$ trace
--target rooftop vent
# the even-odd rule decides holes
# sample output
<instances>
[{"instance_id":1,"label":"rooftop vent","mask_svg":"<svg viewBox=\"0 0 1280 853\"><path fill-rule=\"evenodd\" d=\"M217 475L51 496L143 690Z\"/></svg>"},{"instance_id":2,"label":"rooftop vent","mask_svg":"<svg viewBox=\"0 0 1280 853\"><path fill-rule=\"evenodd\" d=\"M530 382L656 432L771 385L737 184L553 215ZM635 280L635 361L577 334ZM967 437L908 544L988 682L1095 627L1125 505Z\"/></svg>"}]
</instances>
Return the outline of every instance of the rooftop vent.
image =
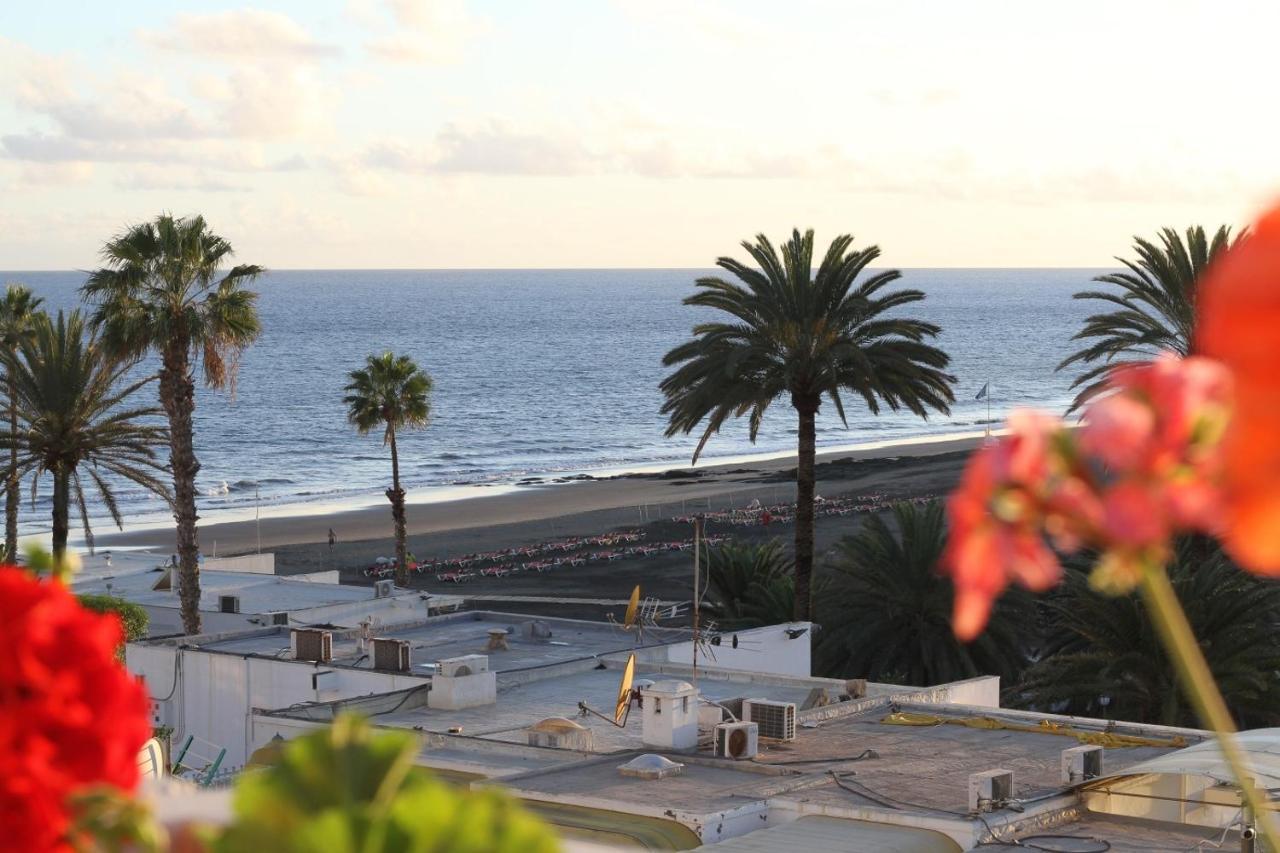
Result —
<instances>
[{"instance_id":1,"label":"rooftop vent","mask_svg":"<svg viewBox=\"0 0 1280 853\"><path fill-rule=\"evenodd\" d=\"M587 751L591 751L593 747L593 736L590 730L578 723L563 717L552 717L541 720L526 730L528 745Z\"/></svg>"},{"instance_id":2,"label":"rooftop vent","mask_svg":"<svg viewBox=\"0 0 1280 853\"><path fill-rule=\"evenodd\" d=\"M1103 756L1104 752L1102 746L1092 745L1083 745L1063 750L1061 754L1061 777L1063 785L1073 785L1096 778L1102 775Z\"/></svg>"},{"instance_id":3,"label":"rooftop vent","mask_svg":"<svg viewBox=\"0 0 1280 853\"><path fill-rule=\"evenodd\" d=\"M970 775L968 789L968 804L970 813L990 812L1004 807L1013 797L1013 772L1005 769L994 769L989 771Z\"/></svg>"},{"instance_id":4,"label":"rooftop vent","mask_svg":"<svg viewBox=\"0 0 1280 853\"><path fill-rule=\"evenodd\" d=\"M219 595L219 612L226 614L239 614L241 602L240 597L235 595Z\"/></svg>"},{"instance_id":5,"label":"rooftop vent","mask_svg":"<svg viewBox=\"0 0 1280 853\"><path fill-rule=\"evenodd\" d=\"M409 641L389 638L374 638L372 642L373 650L373 668L380 670L385 670L397 672L409 672L411 668L411 645Z\"/></svg>"},{"instance_id":6,"label":"rooftop vent","mask_svg":"<svg viewBox=\"0 0 1280 853\"><path fill-rule=\"evenodd\" d=\"M754 722L758 724L760 737L783 741L793 741L796 736L796 704L791 703L759 699L743 700L742 722Z\"/></svg>"},{"instance_id":7,"label":"rooftop vent","mask_svg":"<svg viewBox=\"0 0 1280 853\"><path fill-rule=\"evenodd\" d=\"M618 767L621 775L645 779L657 779L682 774L685 765L655 754L643 754Z\"/></svg>"},{"instance_id":8,"label":"rooftop vent","mask_svg":"<svg viewBox=\"0 0 1280 853\"><path fill-rule=\"evenodd\" d=\"M377 599L389 598L393 596L394 592L394 580L388 579L375 581L374 588L374 598Z\"/></svg>"},{"instance_id":9,"label":"rooftop vent","mask_svg":"<svg viewBox=\"0 0 1280 853\"><path fill-rule=\"evenodd\" d=\"M281 611L279 612L273 612L269 614L270 618L270 624L274 626L288 626L289 622L289 616L288 612Z\"/></svg>"},{"instance_id":10,"label":"rooftop vent","mask_svg":"<svg viewBox=\"0 0 1280 853\"><path fill-rule=\"evenodd\" d=\"M329 631L312 628L294 629L291 633L291 640L294 650L294 659L319 662L328 662L332 660L332 635Z\"/></svg>"}]
</instances>

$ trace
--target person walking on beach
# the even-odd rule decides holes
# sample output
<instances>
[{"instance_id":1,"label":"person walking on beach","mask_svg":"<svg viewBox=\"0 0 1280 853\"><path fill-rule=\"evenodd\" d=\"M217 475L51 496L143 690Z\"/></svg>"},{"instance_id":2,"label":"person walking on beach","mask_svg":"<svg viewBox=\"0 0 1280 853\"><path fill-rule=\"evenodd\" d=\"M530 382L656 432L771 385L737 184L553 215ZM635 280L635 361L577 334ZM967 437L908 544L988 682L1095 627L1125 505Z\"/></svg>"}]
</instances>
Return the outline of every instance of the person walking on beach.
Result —
<instances>
[{"instance_id":1,"label":"person walking on beach","mask_svg":"<svg viewBox=\"0 0 1280 853\"><path fill-rule=\"evenodd\" d=\"M333 529L329 527L328 534L328 545L331 551L335 545L337 540L336 535Z\"/></svg>"}]
</instances>

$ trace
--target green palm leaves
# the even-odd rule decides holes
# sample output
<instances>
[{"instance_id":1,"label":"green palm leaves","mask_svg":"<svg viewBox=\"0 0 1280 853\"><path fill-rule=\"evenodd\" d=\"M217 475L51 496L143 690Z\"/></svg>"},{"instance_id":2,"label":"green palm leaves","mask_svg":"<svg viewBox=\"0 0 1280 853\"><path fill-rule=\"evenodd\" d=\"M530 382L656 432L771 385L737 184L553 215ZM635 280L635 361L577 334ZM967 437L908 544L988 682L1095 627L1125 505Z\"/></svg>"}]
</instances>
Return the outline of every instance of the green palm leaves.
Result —
<instances>
[{"instance_id":1,"label":"green palm leaves","mask_svg":"<svg viewBox=\"0 0 1280 853\"><path fill-rule=\"evenodd\" d=\"M929 343L939 332L937 325L891 314L897 309L923 300L922 291L885 289L901 275L892 269L861 276L879 255L878 247L855 249L850 235L835 238L814 270L814 235L795 231L779 253L764 235L742 245L756 266L722 256L716 264L733 278L706 277L696 281L698 289L684 304L717 310L724 318L694 326L692 338L665 354L664 365L675 369L659 384L665 398L661 412L669 418L666 435L689 434L701 428L695 463L709 439L731 418L748 417L751 440L755 440L769 405L782 396L795 408L799 422L795 572L796 582L795 619L809 619L813 547L815 416L825 398L844 420L846 395L854 395L876 414L884 406L927 416L929 411L947 412L953 399L947 355Z\"/></svg>"},{"instance_id":2,"label":"green palm leaves","mask_svg":"<svg viewBox=\"0 0 1280 853\"><path fill-rule=\"evenodd\" d=\"M236 265L222 271L234 255L230 243L210 230L202 217L175 218L167 214L130 228L107 243L102 250L104 267L90 274L81 294L96 307L92 317L106 349L119 359L131 361L153 351L160 355L159 394L164 413L168 417L183 626L187 634L200 632L197 516L195 483L200 467L194 448L193 419L195 406L192 364L202 362L206 385L216 388L233 387L240 355L260 332L255 293L244 288L263 270L255 265Z\"/></svg>"},{"instance_id":3,"label":"green palm leaves","mask_svg":"<svg viewBox=\"0 0 1280 853\"><path fill-rule=\"evenodd\" d=\"M166 431L149 421L159 414L159 409L134 407L129 399L155 377L130 382L126 376L133 364L110 359L95 336L87 334L79 311L53 320L41 313L33 321L30 335L23 340L11 368L11 385L19 429L6 435L6 443L17 452L16 474L34 474L33 492L42 474L53 480L53 549L55 558L61 558L67 543L69 508L73 502L79 509L86 537L92 547L92 538L85 498L85 481L93 485L116 525L123 526L113 489L105 474L123 478L168 499L168 491L160 478L165 469L156 459L156 448L166 443Z\"/></svg>"},{"instance_id":4,"label":"green palm leaves","mask_svg":"<svg viewBox=\"0 0 1280 853\"><path fill-rule=\"evenodd\" d=\"M0 305L0 356L10 376L6 385L7 400L5 406L10 433L17 433L17 419L12 378L12 370L19 346L30 338L33 321L43 300L33 295L29 288L15 284L8 286ZM17 553L18 509L20 481L17 465L17 446L10 447L9 468L5 483L5 553L11 561Z\"/></svg>"},{"instance_id":5,"label":"green palm leaves","mask_svg":"<svg viewBox=\"0 0 1280 853\"><path fill-rule=\"evenodd\" d=\"M381 355L369 356L364 367L350 372L344 402L348 409L348 419L361 435L380 428L383 432L384 444L390 447L392 466L392 485L386 494L392 506L396 545L396 583L403 587L408 586L408 572L406 540L405 493L400 483L399 460L396 437L398 431L408 428L421 428L427 424L430 413L429 397L433 382L408 356L397 356L389 351Z\"/></svg>"},{"instance_id":6,"label":"green palm leaves","mask_svg":"<svg viewBox=\"0 0 1280 853\"><path fill-rule=\"evenodd\" d=\"M1059 365L1059 371L1076 363L1089 368L1074 381L1072 387L1080 389L1070 409L1075 411L1104 388L1113 371L1130 364L1147 362L1164 350L1185 356L1190 353L1194 336L1195 284L1214 258L1231 245L1230 229L1223 225L1210 238L1201 225L1187 229L1184 237L1168 227L1160 232L1158 244L1135 236L1134 247L1138 260L1118 259L1127 270L1097 277L1094 282L1115 285L1120 291L1086 291L1075 294L1075 298L1101 302L1114 309L1090 316L1073 339L1088 342Z\"/></svg>"},{"instance_id":7,"label":"green palm leaves","mask_svg":"<svg viewBox=\"0 0 1280 853\"><path fill-rule=\"evenodd\" d=\"M935 570L945 542L946 528L942 503L934 501L924 505L896 504L890 513L870 514L860 531L841 541L821 583L819 615L823 624L815 650L821 672L838 677L856 677L915 685L934 685L986 674L997 674L1008 680L1018 674L1026 663L1024 648L1035 635L1035 609L1031 598L1021 590L1013 590L1000 601L985 632L970 645L958 642L951 627L953 585Z\"/></svg>"}]
</instances>

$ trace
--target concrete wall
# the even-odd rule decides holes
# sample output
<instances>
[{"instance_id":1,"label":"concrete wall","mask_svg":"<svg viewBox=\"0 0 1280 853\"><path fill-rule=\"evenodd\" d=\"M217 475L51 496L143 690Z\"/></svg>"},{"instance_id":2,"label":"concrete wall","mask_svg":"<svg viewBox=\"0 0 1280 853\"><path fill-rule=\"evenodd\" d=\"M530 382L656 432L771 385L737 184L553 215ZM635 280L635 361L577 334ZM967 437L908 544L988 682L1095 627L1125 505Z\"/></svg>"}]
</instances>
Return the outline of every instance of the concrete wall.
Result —
<instances>
[{"instance_id":1,"label":"concrete wall","mask_svg":"<svg viewBox=\"0 0 1280 853\"><path fill-rule=\"evenodd\" d=\"M275 574L274 553L251 554L229 557L206 557L201 564L202 570L213 571L242 572L260 574Z\"/></svg>"},{"instance_id":2,"label":"concrete wall","mask_svg":"<svg viewBox=\"0 0 1280 853\"><path fill-rule=\"evenodd\" d=\"M367 671L279 659L243 656L167 646L127 645L126 659L129 670L144 678L153 701L154 722L175 728L174 741L179 744L188 733L227 749L224 768L241 767L253 747L249 718L252 708L277 709L300 703L332 700L393 691L428 683L425 677Z\"/></svg>"},{"instance_id":3,"label":"concrete wall","mask_svg":"<svg viewBox=\"0 0 1280 853\"><path fill-rule=\"evenodd\" d=\"M697 649L700 664L731 670L808 677L811 673L811 625L807 623L793 623L721 634L718 647L705 642ZM693 642L687 642L668 646L667 661L690 665L693 657ZM809 629L799 637L791 640L786 630ZM732 648L732 638L737 635L739 648Z\"/></svg>"}]
</instances>

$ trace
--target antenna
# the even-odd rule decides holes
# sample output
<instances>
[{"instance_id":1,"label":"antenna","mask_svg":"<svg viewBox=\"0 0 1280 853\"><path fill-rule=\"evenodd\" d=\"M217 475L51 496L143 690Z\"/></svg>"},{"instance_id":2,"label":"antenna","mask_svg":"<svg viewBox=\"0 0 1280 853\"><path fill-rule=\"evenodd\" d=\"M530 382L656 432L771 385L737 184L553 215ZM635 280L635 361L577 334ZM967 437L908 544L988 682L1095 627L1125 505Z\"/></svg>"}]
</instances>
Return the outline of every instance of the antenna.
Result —
<instances>
[{"instance_id":1,"label":"antenna","mask_svg":"<svg viewBox=\"0 0 1280 853\"><path fill-rule=\"evenodd\" d=\"M632 696L636 662L636 657L633 652L629 657L627 663L624 668L616 699L614 713L612 717L606 715L589 707L583 700L578 703L579 716L593 715L619 728L624 728L628 719Z\"/></svg>"}]
</instances>

